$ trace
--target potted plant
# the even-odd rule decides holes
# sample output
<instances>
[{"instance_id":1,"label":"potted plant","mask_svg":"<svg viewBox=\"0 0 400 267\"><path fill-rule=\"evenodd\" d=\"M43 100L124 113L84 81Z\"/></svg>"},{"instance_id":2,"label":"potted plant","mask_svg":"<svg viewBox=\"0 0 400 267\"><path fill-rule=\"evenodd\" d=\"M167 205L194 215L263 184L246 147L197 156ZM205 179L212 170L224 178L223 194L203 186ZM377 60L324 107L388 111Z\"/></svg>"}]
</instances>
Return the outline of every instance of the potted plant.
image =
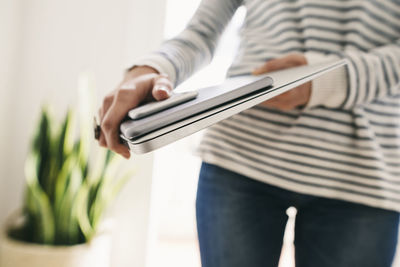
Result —
<instances>
[{"instance_id":1,"label":"potted plant","mask_svg":"<svg viewBox=\"0 0 400 267\"><path fill-rule=\"evenodd\" d=\"M39 267L73 267L88 266L105 267L110 265L110 249L111 245L110 234L103 220L103 215L110 202L120 190L132 173L126 173L122 176L118 176L119 162L119 157L108 150L96 148L96 161L90 160L89 154L91 141L90 126L83 122L81 117L80 138L76 138L76 116L73 110L69 110L61 124L51 117L48 107L44 107L26 161L25 169L26 183L25 198L22 210L15 216L11 216L3 230L0 251L0 267L18 267L22 266Z\"/></svg>"}]
</instances>

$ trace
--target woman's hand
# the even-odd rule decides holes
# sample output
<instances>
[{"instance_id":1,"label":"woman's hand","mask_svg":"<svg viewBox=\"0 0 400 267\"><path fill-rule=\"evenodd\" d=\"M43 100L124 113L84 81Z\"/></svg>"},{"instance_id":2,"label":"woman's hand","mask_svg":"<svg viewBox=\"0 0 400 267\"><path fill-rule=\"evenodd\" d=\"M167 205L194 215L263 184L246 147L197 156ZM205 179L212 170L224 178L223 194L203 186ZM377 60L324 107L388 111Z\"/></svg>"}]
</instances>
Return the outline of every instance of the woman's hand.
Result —
<instances>
[{"instance_id":1,"label":"woman's hand","mask_svg":"<svg viewBox=\"0 0 400 267\"><path fill-rule=\"evenodd\" d=\"M134 68L128 72L123 80L117 88L104 98L102 106L99 111L101 131L99 139L99 144L110 149L126 158L130 157L129 149L120 142L119 135L119 131L120 123L129 111L144 102L156 101L163 100L169 97L173 87L172 82L164 75L160 75L154 68L144 66Z\"/></svg>"},{"instance_id":2,"label":"woman's hand","mask_svg":"<svg viewBox=\"0 0 400 267\"><path fill-rule=\"evenodd\" d=\"M308 102L310 98L311 94L311 89L312 85L310 81L295 88L268 100L260 104L264 106L275 108L282 110L291 110L300 106L305 106ZM291 54L281 58L270 60L260 67L254 70L253 73L254 75L258 75L274 71L295 67L305 65L307 65L307 61L305 57L301 54Z\"/></svg>"}]
</instances>

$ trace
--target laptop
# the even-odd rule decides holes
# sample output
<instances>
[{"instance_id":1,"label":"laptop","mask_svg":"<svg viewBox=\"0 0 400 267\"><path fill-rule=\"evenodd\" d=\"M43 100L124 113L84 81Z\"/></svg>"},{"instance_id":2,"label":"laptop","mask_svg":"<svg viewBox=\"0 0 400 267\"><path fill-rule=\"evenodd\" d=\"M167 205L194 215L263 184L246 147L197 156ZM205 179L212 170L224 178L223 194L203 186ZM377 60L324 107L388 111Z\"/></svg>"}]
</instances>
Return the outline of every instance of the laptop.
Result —
<instances>
[{"instance_id":1,"label":"laptop","mask_svg":"<svg viewBox=\"0 0 400 267\"><path fill-rule=\"evenodd\" d=\"M137 154L147 153L190 135L243 111L261 103L273 97L283 93L330 71L343 66L347 64L347 60L338 60L318 64L310 66L304 66L268 73L268 75L258 76L249 75L229 78L221 85L200 89L196 98L146 117L142 118L143 121L139 123L140 120L127 119L120 125L121 138L129 147L131 151ZM140 125L147 124L152 127L135 129Z\"/></svg>"}]
</instances>

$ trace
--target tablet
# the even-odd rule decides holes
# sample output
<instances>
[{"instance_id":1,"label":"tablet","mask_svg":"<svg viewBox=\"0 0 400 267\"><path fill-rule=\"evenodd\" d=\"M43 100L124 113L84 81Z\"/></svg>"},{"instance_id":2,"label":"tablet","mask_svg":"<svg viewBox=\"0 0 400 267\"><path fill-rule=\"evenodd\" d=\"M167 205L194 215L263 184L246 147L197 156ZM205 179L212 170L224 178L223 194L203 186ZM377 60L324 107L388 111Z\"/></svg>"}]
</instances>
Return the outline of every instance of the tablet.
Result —
<instances>
[{"instance_id":1,"label":"tablet","mask_svg":"<svg viewBox=\"0 0 400 267\"><path fill-rule=\"evenodd\" d=\"M133 115L136 109L129 111L127 120L121 125L120 129L124 136L128 137L129 139L136 138L181 120L206 111L233 100L255 92L261 90L266 90L272 87L273 79L266 75L259 76L249 75L226 79L226 81L220 85L208 87L196 90L197 92L197 97L185 102L163 109L148 116L141 117L140 119ZM152 105L163 105L163 102L169 99L158 102L160 103L152 103ZM141 109L140 105L137 109Z\"/></svg>"}]
</instances>

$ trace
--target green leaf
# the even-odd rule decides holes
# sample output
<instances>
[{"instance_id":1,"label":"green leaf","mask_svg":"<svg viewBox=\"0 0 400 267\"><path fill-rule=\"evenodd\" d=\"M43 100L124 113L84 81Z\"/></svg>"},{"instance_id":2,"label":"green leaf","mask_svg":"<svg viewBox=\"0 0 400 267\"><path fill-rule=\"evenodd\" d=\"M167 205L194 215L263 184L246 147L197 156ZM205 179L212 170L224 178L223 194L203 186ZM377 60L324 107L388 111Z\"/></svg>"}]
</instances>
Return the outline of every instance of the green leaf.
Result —
<instances>
[{"instance_id":1,"label":"green leaf","mask_svg":"<svg viewBox=\"0 0 400 267\"><path fill-rule=\"evenodd\" d=\"M117 158L113 156L110 152L107 152L107 156L105 160L107 163L105 166L102 177L98 186L96 194L94 198L90 207L89 216L90 220L92 223L93 229L97 227L101 218L102 213L104 210L105 202L107 202L107 192L111 187L111 183L117 171L119 166L119 162Z\"/></svg>"},{"instance_id":2,"label":"green leaf","mask_svg":"<svg viewBox=\"0 0 400 267\"><path fill-rule=\"evenodd\" d=\"M93 115L94 84L92 75L89 73L84 73L80 75L79 80L78 92L79 98L78 97L79 105L79 111L80 133L80 144L79 155L80 163L84 177L86 177L88 165L90 146L93 141L92 123Z\"/></svg>"},{"instance_id":3,"label":"green leaf","mask_svg":"<svg viewBox=\"0 0 400 267\"><path fill-rule=\"evenodd\" d=\"M65 194L61 202L58 216L57 231L58 239L57 237L57 242L61 244L74 244L79 243L79 236L80 232L78 220L76 214L75 203L77 195L79 190L82 185L82 178L81 173L78 168L73 169L69 179L69 182L66 188Z\"/></svg>"},{"instance_id":4,"label":"green leaf","mask_svg":"<svg viewBox=\"0 0 400 267\"><path fill-rule=\"evenodd\" d=\"M40 120L33 143L33 151L37 152L38 158L37 160L38 164L38 170L37 175L38 181L40 185L46 192L50 192L51 189L49 185L49 179L51 179L50 175L51 163L51 149L52 151L51 144L52 144L51 139L52 139L51 134L51 120L50 115L46 107L44 107L41 115Z\"/></svg>"},{"instance_id":5,"label":"green leaf","mask_svg":"<svg viewBox=\"0 0 400 267\"><path fill-rule=\"evenodd\" d=\"M76 203L77 216L80 227L84 236L87 241L90 241L95 233L95 232L90 222L88 214L88 206L89 188L86 182L81 188L77 196Z\"/></svg>"},{"instance_id":6,"label":"green leaf","mask_svg":"<svg viewBox=\"0 0 400 267\"><path fill-rule=\"evenodd\" d=\"M64 121L62 124L59 135L58 144L58 151L57 155L58 165L58 169L61 169L63 163L66 157L72 153L74 145L74 141L76 125L75 119L76 120L75 112L74 111L70 109L65 117Z\"/></svg>"},{"instance_id":7,"label":"green leaf","mask_svg":"<svg viewBox=\"0 0 400 267\"><path fill-rule=\"evenodd\" d=\"M95 162L93 167L91 168L87 179L90 187L89 196L89 207L91 207L93 202L95 199L99 189L101 185L102 180L106 171L107 167L114 156L114 153L107 149L99 148L98 148L96 161Z\"/></svg>"},{"instance_id":8,"label":"green leaf","mask_svg":"<svg viewBox=\"0 0 400 267\"><path fill-rule=\"evenodd\" d=\"M61 203L63 201L67 188L68 182L70 178L71 173L78 164L76 156L75 158L73 153L71 156L70 154L65 161L56 179L54 205L55 213L58 215L60 211Z\"/></svg>"},{"instance_id":9,"label":"green leaf","mask_svg":"<svg viewBox=\"0 0 400 267\"><path fill-rule=\"evenodd\" d=\"M29 218L32 222L34 229L33 236L32 238L34 242L45 244L53 244L54 240L55 232L54 217L49 199L39 185L36 173L37 173L38 157L37 153L33 153L28 156L26 161L25 168L25 172L27 184L27 197L26 199L27 203L26 207L29 214Z\"/></svg>"}]
</instances>

